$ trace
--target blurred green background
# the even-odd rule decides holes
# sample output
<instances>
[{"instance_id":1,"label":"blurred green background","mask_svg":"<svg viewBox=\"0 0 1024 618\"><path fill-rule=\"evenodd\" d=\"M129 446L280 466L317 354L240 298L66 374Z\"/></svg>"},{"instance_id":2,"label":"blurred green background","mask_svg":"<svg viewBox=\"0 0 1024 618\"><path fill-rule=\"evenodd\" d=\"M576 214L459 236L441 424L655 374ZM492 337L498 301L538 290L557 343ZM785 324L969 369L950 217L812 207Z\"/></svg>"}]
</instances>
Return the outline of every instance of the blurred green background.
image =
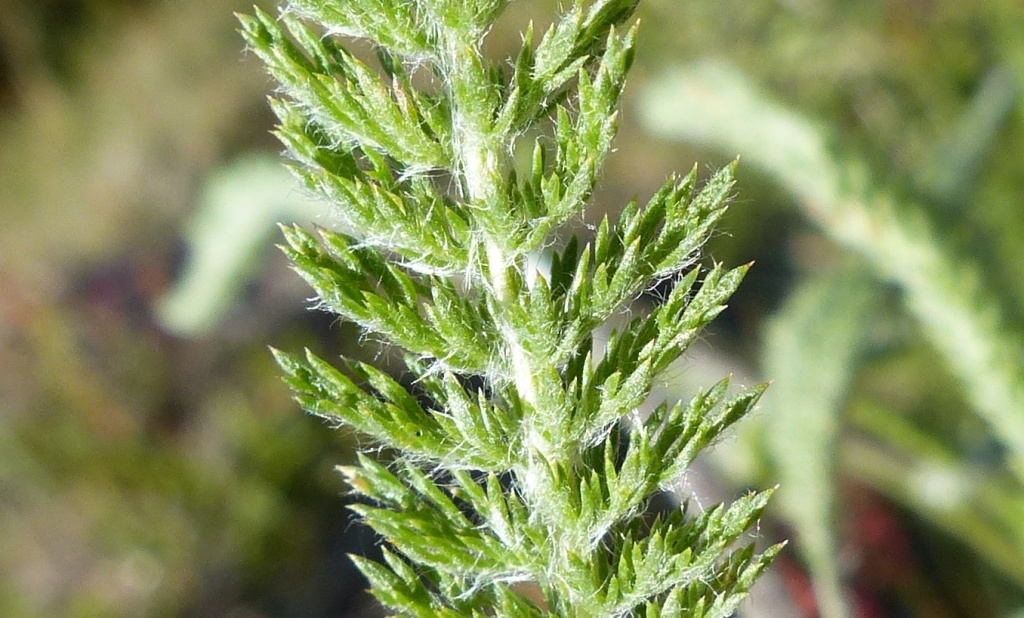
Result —
<instances>
[{"instance_id":1,"label":"blurred green background","mask_svg":"<svg viewBox=\"0 0 1024 618\"><path fill-rule=\"evenodd\" d=\"M759 412L686 479L681 491L727 498L750 486L782 485L761 537L794 541L743 612L748 616L1024 616L1024 99L1024 4L1010 0L685 0L644 2L638 64L627 89L620 138L588 220L635 197L646 198L671 171L741 162L735 203L708 254L730 265L755 259L756 265L715 330L661 386L665 396L681 396L732 371L740 381L775 380ZM376 616L344 554L374 552L374 541L348 519L342 485L332 467L349 461L359 438L303 416L289 400L266 346L378 357L349 326L308 308L309 293L273 248L276 221L332 222L329 209L303 198L281 168L265 96L273 87L251 54L244 53L232 12L248 10L252 2L125 0L0 0L0 616ZM510 54L527 19L550 22L555 2L522 0L513 4L488 43L496 55Z\"/></svg>"}]
</instances>

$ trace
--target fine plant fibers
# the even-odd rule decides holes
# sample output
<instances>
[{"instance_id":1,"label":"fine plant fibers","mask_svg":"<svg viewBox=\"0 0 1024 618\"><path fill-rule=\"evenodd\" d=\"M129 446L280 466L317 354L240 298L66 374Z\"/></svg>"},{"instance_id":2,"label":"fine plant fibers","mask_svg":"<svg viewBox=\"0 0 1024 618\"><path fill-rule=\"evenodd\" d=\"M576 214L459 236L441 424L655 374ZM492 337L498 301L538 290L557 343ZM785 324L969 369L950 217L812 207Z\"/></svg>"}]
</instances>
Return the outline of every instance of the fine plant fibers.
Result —
<instances>
[{"instance_id":1,"label":"fine plant fibers","mask_svg":"<svg viewBox=\"0 0 1024 618\"><path fill-rule=\"evenodd\" d=\"M642 207L630 202L618 217L602 219L592 240L558 238L587 205L616 130L618 100L635 51L634 0L575 1L542 36L527 27L521 49L511 62L492 62L480 49L507 0L292 0L277 20L260 11L241 17L244 35L281 87L271 102L294 170L310 192L327 202L350 233L286 227L284 252L318 295L320 306L358 324L367 335L403 351L409 387L370 364L344 360L340 368L312 354L275 353L298 403L309 412L368 436L387 461L360 454L356 465L340 469L361 503L353 508L385 541L383 563L352 557L388 610L406 616L728 616L781 547L760 553L740 540L761 516L770 490L692 514L686 506L645 517L650 499L677 479L699 453L756 404L763 385L728 398L725 379L685 402L663 403L645 418L638 413L658 377L721 311L747 268L699 267L700 249L724 211L734 182L731 165L698 187L696 172L672 178ZM626 321L601 344L595 342L594 330L621 313L636 296L668 279L675 285L657 309ZM369 65L342 46L349 39L364 39L376 50L377 62ZM532 145L529 163L516 168L512 152Z\"/></svg>"}]
</instances>

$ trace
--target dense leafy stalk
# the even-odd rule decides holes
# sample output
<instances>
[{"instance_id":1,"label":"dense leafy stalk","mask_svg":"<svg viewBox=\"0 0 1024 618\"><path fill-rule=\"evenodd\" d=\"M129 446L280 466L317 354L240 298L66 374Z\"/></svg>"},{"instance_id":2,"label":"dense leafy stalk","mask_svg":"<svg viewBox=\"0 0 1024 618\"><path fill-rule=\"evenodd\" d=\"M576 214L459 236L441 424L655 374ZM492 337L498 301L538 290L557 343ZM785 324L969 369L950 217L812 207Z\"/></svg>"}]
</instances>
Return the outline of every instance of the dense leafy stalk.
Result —
<instances>
[{"instance_id":1,"label":"dense leafy stalk","mask_svg":"<svg viewBox=\"0 0 1024 618\"><path fill-rule=\"evenodd\" d=\"M367 334L405 350L411 388L367 363L347 362L341 370L314 355L276 354L299 403L311 413L356 429L397 454L390 465L360 455L359 464L342 470L353 490L367 499L356 510L388 542L383 564L355 558L380 601L399 614L414 616L727 616L777 552L732 547L762 514L769 491L691 515L684 507L658 518L641 517L650 498L684 471L697 453L753 407L764 388L758 387L729 399L725 380L685 403L663 404L645 418L638 414L656 378L723 308L747 269L698 268L699 249L724 210L734 173L727 167L698 188L695 172L671 180L642 207L633 202L615 219L603 219L589 243L572 238L556 250L560 226L580 213L590 198L616 129L618 100L634 53L635 27L626 27L636 1L576 2L539 38L528 28L519 54L508 67L485 58L481 42L507 1L293 0L278 21L259 11L241 18L247 40L282 87L272 104L280 120L278 132L308 189L336 206L335 213L355 235L287 227L285 251L327 309L360 325ZM668 278L676 283L664 302L648 315L636 316L601 345L593 332L643 292ZM345 37L367 39L378 53L377 69L340 46ZM517 170L511 154L534 127L531 163Z\"/></svg>"}]
</instances>

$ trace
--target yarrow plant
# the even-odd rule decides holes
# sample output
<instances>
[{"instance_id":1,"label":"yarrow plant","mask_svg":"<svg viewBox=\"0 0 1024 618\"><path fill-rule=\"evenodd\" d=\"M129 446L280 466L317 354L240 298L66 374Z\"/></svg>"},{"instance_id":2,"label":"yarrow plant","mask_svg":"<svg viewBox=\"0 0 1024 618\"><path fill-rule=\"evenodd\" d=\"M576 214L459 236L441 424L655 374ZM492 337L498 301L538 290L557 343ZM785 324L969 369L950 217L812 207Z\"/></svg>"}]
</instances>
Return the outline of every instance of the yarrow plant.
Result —
<instances>
[{"instance_id":1,"label":"yarrow plant","mask_svg":"<svg viewBox=\"0 0 1024 618\"><path fill-rule=\"evenodd\" d=\"M646 512L653 496L677 480L699 452L754 406L763 386L729 399L725 379L686 403L662 404L646 417L639 413L657 378L723 308L747 269L700 268L700 248L724 210L733 183L731 166L698 187L695 172L670 180L643 207L631 202L615 220L604 217L591 240L559 240L560 229L587 205L616 130L618 100L635 51L634 0L577 1L538 39L530 26L512 63L493 63L482 54L482 42L509 0L292 0L277 20L260 11L241 18L245 38L280 84L281 96L272 99L280 136L307 188L328 202L352 233L286 227L286 253L327 309L359 325L367 334L404 351L409 386L370 364L348 361L340 369L314 355L275 352L298 402L309 412L369 436L388 463L360 453L357 465L341 469L354 493L364 498L354 510L386 541L382 563L353 556L380 601L396 614L411 616L728 616L778 551L736 543L758 520L771 492L754 493L731 504L690 513L686 505L655 515ZM600 339L594 331L623 311L635 297L667 279L675 284L659 306ZM370 66L341 45L354 38L371 42L379 61ZM519 166L514 155L525 146L533 153Z\"/></svg>"}]
</instances>

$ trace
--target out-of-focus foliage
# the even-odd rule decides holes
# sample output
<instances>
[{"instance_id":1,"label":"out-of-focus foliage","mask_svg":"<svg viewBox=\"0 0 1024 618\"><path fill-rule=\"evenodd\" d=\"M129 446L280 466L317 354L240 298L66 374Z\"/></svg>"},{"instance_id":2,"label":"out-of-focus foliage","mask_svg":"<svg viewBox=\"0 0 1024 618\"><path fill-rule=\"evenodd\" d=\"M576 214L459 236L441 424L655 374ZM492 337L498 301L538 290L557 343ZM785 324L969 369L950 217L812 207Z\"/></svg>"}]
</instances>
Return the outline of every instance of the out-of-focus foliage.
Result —
<instances>
[{"instance_id":1,"label":"out-of-focus foliage","mask_svg":"<svg viewBox=\"0 0 1024 618\"><path fill-rule=\"evenodd\" d=\"M188 255L185 267L174 289L162 298L156 310L162 325L174 333L193 337L210 332L229 311L262 263L261 257L278 223L310 219L323 212L323 205L308 198L294 178L278 159L262 156L250 156L234 162L212 175L197 202L197 214L187 231Z\"/></svg>"},{"instance_id":2,"label":"out-of-focus foliage","mask_svg":"<svg viewBox=\"0 0 1024 618\"><path fill-rule=\"evenodd\" d=\"M838 447L840 422L834 411L842 405L870 341L869 328L873 316L872 289L863 272L852 267L808 277L789 296L766 326L762 365L773 374L773 396L764 402L762 428L769 457L787 483L779 493L780 511L800 535L800 549L816 577L814 590L823 616L842 615L844 605L841 566L834 532L837 502L835 479L838 466L834 455Z\"/></svg>"},{"instance_id":3,"label":"out-of-focus foliage","mask_svg":"<svg viewBox=\"0 0 1024 618\"><path fill-rule=\"evenodd\" d=\"M1024 13L1007 3L916 2L817 3L791 2L736 6L736 18L675 42L680 57L654 76L641 104L648 131L739 157L762 171L765 180L794 198L793 205L828 241L800 227L768 226L762 237L798 238L787 257L800 277L817 278L848 251L873 269L877 282L871 295L891 308L874 320L872 356L852 357L844 381L854 380L847 393L830 393L835 383L815 381L837 357L864 345L867 331L856 325L857 302L836 310L843 289L799 320L789 300L768 329L763 373L780 378L778 399L767 399L765 419L750 431L766 443L790 496L780 494L785 517L793 527L820 594L819 608L831 617L864 610L833 604L837 568L863 556L867 540L848 534L823 542L833 511L847 531L857 515L840 488L848 481L863 483L907 509L933 539L947 534L971 552L976 569L992 571L1010 585L967 594L952 586L942 602L981 615L1018 606L1021 596L1020 564L1024 563L1024 469L1024 293L1024 171L1012 153L1022 150L1020 35L1024 30ZM830 353L824 349L829 337L817 329L834 312L848 320L846 350ZM835 510L815 508L822 501L821 473L833 476L828 493L839 491ZM703 19L707 9L689 3L664 10ZM843 578L851 589L863 574L855 563ZM786 394L792 372L802 377L801 391ZM929 614L919 600L901 599L913 611ZM822 561L822 548L849 548ZM801 432L790 422L800 414L807 415ZM751 213L743 225L766 225ZM941 558L967 570L944 549ZM951 577L939 564L935 577Z\"/></svg>"},{"instance_id":4,"label":"out-of-focus foliage","mask_svg":"<svg viewBox=\"0 0 1024 618\"><path fill-rule=\"evenodd\" d=\"M156 328L151 309L174 277L183 218L211 170L240 151L272 143L264 97L268 83L258 66L245 56L232 11L250 8L252 2L49 0L0 2L0 339L0 615L6 616L275 615L328 615L354 606L350 596L362 585L345 572L344 552L350 551L338 485L327 472L351 449L347 437L329 434L294 411L265 347L269 337L283 342L323 326L290 309L301 294L265 275L244 293L247 301L205 341L179 341ZM258 175L245 179L251 187L265 180ZM273 272L286 272L279 260Z\"/></svg>"}]
</instances>

